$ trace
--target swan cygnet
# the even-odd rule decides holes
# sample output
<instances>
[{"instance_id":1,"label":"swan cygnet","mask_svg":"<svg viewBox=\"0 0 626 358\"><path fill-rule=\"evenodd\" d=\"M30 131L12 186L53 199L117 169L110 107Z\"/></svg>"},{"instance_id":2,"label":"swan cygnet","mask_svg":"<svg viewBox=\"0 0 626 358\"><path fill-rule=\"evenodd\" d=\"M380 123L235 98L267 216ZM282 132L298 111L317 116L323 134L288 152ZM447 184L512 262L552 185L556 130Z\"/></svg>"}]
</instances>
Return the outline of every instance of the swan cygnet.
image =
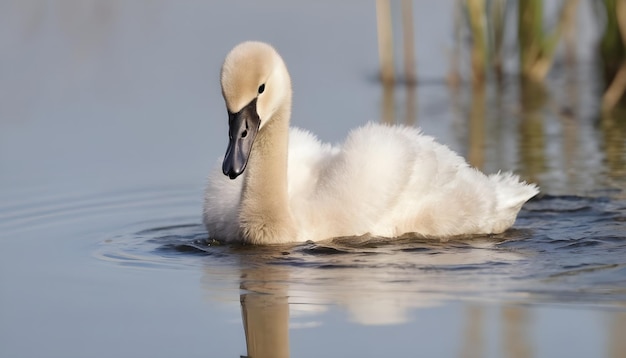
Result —
<instances>
[{"instance_id":1,"label":"swan cygnet","mask_svg":"<svg viewBox=\"0 0 626 358\"><path fill-rule=\"evenodd\" d=\"M315 241L346 236L372 235L392 238L408 233L424 236L443 237L462 235L500 233L512 226L522 205L539 192L537 186L523 182L511 173L485 174L471 167L456 153L415 128L370 123L351 131L342 146L323 145L309 132L289 127L292 98L291 80L285 64L273 47L261 42L245 42L234 47L226 57L221 70L221 86L228 113L229 143L220 169L219 165L210 173L204 199L203 221L211 237L221 241L254 244L275 244L291 242Z\"/></svg>"}]
</instances>

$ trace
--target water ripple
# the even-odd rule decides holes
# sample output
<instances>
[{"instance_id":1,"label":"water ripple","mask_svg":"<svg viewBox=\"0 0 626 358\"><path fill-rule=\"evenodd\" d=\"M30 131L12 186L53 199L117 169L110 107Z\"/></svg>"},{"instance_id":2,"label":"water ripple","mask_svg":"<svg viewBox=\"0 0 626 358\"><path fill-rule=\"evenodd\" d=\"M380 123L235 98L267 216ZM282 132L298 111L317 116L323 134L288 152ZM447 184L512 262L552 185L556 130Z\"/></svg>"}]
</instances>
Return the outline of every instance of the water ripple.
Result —
<instances>
[{"instance_id":1,"label":"water ripple","mask_svg":"<svg viewBox=\"0 0 626 358\"><path fill-rule=\"evenodd\" d=\"M171 221L165 226L162 219L143 223L143 227L104 240L97 251L96 257L126 266L158 268L178 268L201 267L208 277L206 282L229 282L237 287L256 287L266 280L271 280L271 291L280 288L297 291L300 302L307 302L301 292L307 292L311 299L332 292L343 292L348 295L375 291L398 294L398 290L416 297L445 297L459 299L511 299L529 302L598 302L608 305L626 302L626 236L621 223L625 213L619 210L625 204L605 197L555 196L545 195L531 201L522 211L514 228L502 234L473 237L460 237L443 240L406 235L395 240L371 236L347 237L324 241L261 247L223 244L208 237L203 226L189 217Z\"/></svg>"},{"instance_id":2,"label":"water ripple","mask_svg":"<svg viewBox=\"0 0 626 358\"><path fill-rule=\"evenodd\" d=\"M35 198L21 201L4 201L0 207L0 230L6 233L10 233L41 228L53 225L64 225L86 220L98 216L116 214L120 212L127 214L156 207L166 207L170 208L182 206L187 206L189 202L196 201L197 192L189 189L169 188L160 187L140 190L134 190L84 195L78 193L60 196L42 193Z\"/></svg>"}]
</instances>

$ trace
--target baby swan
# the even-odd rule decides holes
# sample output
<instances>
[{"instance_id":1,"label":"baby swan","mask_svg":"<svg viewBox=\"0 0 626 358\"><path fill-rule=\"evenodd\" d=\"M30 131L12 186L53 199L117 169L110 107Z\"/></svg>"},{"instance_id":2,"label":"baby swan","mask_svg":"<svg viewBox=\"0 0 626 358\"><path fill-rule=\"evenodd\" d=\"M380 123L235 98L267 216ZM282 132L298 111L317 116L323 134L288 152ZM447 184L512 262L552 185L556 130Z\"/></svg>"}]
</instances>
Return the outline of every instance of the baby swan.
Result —
<instances>
[{"instance_id":1,"label":"baby swan","mask_svg":"<svg viewBox=\"0 0 626 358\"><path fill-rule=\"evenodd\" d=\"M203 220L211 237L224 241L257 244L272 244L368 234L392 238L407 233L442 237L467 234L501 233L511 226L523 204L539 192L535 184L527 184L511 173L486 175L468 165L463 158L415 128L369 124L352 131L342 146L335 147L321 143L309 132L289 127L292 96L290 76L281 57L270 45L259 42L245 42L236 46L226 57L221 72L221 86L228 113L229 141L220 171L219 166L210 174L205 194Z\"/></svg>"}]
</instances>

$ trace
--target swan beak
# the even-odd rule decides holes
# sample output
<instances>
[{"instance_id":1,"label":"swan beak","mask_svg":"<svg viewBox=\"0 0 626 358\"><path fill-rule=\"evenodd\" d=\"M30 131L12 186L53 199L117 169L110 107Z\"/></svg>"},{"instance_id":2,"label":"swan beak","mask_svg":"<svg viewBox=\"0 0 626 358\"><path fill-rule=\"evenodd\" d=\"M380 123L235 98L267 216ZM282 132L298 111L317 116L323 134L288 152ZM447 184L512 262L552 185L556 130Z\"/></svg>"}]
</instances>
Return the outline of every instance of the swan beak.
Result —
<instances>
[{"instance_id":1,"label":"swan beak","mask_svg":"<svg viewBox=\"0 0 626 358\"><path fill-rule=\"evenodd\" d=\"M229 144L224 159L222 167L224 175L227 175L230 179L234 179L244 172L247 164L254 140L258 132L261 121L256 110L256 98L237 113L233 113L229 111Z\"/></svg>"}]
</instances>

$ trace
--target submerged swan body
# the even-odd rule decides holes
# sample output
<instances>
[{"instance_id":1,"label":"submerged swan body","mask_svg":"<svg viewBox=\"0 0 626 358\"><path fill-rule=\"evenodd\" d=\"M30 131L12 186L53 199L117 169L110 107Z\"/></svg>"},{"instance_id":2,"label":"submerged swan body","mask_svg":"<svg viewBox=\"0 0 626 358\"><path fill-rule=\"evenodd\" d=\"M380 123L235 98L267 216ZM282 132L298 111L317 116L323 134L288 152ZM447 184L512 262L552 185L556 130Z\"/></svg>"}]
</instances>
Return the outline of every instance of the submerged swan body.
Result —
<instances>
[{"instance_id":1,"label":"submerged swan body","mask_svg":"<svg viewBox=\"0 0 626 358\"><path fill-rule=\"evenodd\" d=\"M406 233L442 237L458 235L500 233L512 226L522 205L539 191L535 185L521 182L517 176L510 173L486 175L471 167L457 154L414 128L371 124L353 130L341 146L322 144L309 132L289 127L291 107L291 81L284 62L272 46L258 42L245 42L235 47L226 57L221 74L222 90L229 116L229 145L222 163L210 174L205 194L203 220L210 236L219 240L257 244L267 244L326 239L367 234L392 238Z\"/></svg>"}]
</instances>

